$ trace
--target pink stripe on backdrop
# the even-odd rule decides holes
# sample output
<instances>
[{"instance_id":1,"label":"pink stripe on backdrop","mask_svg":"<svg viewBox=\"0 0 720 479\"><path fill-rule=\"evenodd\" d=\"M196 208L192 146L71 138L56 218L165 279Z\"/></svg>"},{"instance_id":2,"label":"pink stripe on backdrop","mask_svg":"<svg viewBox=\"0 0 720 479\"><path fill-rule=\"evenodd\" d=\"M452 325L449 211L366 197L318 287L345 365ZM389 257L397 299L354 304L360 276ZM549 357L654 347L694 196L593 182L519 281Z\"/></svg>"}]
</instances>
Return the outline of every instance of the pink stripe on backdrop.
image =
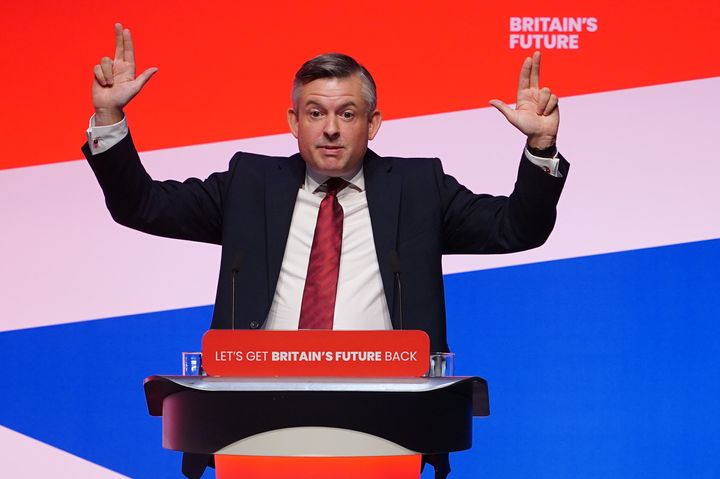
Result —
<instances>
[{"instance_id":1,"label":"pink stripe on backdrop","mask_svg":"<svg viewBox=\"0 0 720 479\"><path fill-rule=\"evenodd\" d=\"M0 426L0 444L3 450L3 457L1 469L3 478L42 478L65 479L127 479L127 477L71 454L6 428Z\"/></svg>"},{"instance_id":2,"label":"pink stripe on backdrop","mask_svg":"<svg viewBox=\"0 0 720 479\"><path fill-rule=\"evenodd\" d=\"M720 109L720 78L695 81L566 98L561 100L562 116L560 147L573 166L560 206L558 224L549 242L538 250L513 255L445 258L445 273L450 273L679 243L720 237L720 190L717 186L720 164L716 159L717 118L713 114ZM209 304L213 303L219 256L219 247L151 237L115 225L105 210L100 190L84 161L0 171L0 222L3 226L0 285L2 316L0 331L97 318ZM501 194L510 192L524 140L495 110L488 108L386 122L371 147L380 154L408 156L440 156L447 171L475 191ZM296 150L290 134L156 151L143 154L148 170L158 178L200 176L225 168L233 152L239 149L270 154L290 154Z\"/></svg>"}]
</instances>

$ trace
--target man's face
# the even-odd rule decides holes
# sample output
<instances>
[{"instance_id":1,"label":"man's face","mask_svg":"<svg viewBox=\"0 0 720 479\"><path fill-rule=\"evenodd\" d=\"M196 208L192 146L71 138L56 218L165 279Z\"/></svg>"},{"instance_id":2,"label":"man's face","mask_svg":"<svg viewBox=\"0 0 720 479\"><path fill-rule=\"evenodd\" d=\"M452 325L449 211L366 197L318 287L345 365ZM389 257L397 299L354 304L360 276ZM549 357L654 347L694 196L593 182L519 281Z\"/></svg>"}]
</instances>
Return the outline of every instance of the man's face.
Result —
<instances>
[{"instance_id":1,"label":"man's face","mask_svg":"<svg viewBox=\"0 0 720 479\"><path fill-rule=\"evenodd\" d=\"M299 150L304 161L317 172L332 177L350 175L359 170L367 149L368 141L373 139L381 125L381 115L379 111L375 111L368 115L368 105L362 93L362 81L356 74L346 78L327 78L315 80L301 87L297 108L288 110L288 120L291 131L298 141Z\"/></svg>"}]
</instances>

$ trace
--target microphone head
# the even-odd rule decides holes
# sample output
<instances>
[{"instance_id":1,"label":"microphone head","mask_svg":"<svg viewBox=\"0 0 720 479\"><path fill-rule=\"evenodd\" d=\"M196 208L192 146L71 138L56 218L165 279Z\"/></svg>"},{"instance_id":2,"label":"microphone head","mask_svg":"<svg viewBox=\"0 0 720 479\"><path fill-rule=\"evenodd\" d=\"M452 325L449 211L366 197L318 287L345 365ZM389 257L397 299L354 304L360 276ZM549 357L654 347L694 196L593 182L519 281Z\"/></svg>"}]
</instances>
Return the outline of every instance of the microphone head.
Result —
<instances>
[{"instance_id":1,"label":"microphone head","mask_svg":"<svg viewBox=\"0 0 720 479\"><path fill-rule=\"evenodd\" d=\"M232 265L232 272L234 273L238 272L241 268L244 258L244 251L238 251L233 260Z\"/></svg>"},{"instance_id":2,"label":"microphone head","mask_svg":"<svg viewBox=\"0 0 720 479\"><path fill-rule=\"evenodd\" d=\"M393 274L399 274L401 270L400 265L400 261L399 256L395 250L391 250L389 253L389 262L391 270Z\"/></svg>"}]
</instances>

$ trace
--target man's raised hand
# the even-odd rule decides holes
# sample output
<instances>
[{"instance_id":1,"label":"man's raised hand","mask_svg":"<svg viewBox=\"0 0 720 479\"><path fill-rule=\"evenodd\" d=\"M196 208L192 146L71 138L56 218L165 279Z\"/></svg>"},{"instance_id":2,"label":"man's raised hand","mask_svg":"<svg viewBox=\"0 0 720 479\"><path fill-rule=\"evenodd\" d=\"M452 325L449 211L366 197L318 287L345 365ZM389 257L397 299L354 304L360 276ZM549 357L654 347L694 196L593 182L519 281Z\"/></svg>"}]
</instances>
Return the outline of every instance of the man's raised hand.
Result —
<instances>
[{"instance_id":1,"label":"man's raised hand","mask_svg":"<svg viewBox=\"0 0 720 479\"><path fill-rule=\"evenodd\" d=\"M92 92L93 103L95 110L95 126L101 126L116 123L123 118L123 109L142 88L149 79L159 70L155 67L149 68L136 77L135 56L131 33L118 22L115 26L116 47L114 60L107 57L102 58L99 64L95 65Z\"/></svg>"},{"instance_id":2,"label":"man's raised hand","mask_svg":"<svg viewBox=\"0 0 720 479\"><path fill-rule=\"evenodd\" d=\"M558 98L547 88L539 88L540 65L541 55L537 50L532 57L527 57L524 61L521 69L517 93L516 107L513 109L503 102L496 99L491 100L490 104L499 110L511 124L527 136L528 146L539 149L549 148L555 145L559 124L559 115Z\"/></svg>"}]
</instances>

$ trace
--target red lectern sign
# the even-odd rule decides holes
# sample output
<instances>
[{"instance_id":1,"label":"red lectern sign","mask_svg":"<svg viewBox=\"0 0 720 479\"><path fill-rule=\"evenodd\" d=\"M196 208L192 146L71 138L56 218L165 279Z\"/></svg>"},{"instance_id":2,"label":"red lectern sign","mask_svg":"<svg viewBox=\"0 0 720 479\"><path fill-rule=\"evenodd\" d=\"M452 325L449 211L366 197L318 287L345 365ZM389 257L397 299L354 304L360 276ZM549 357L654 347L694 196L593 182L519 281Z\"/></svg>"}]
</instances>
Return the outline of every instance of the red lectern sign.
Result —
<instances>
[{"instance_id":1,"label":"red lectern sign","mask_svg":"<svg viewBox=\"0 0 720 479\"><path fill-rule=\"evenodd\" d=\"M318 330L282 331L210 330L205 333L202 343L203 367L209 376L272 377L303 377L333 376L356 377L418 377L425 374L429 367L429 338L424 331L340 331Z\"/></svg>"}]
</instances>

